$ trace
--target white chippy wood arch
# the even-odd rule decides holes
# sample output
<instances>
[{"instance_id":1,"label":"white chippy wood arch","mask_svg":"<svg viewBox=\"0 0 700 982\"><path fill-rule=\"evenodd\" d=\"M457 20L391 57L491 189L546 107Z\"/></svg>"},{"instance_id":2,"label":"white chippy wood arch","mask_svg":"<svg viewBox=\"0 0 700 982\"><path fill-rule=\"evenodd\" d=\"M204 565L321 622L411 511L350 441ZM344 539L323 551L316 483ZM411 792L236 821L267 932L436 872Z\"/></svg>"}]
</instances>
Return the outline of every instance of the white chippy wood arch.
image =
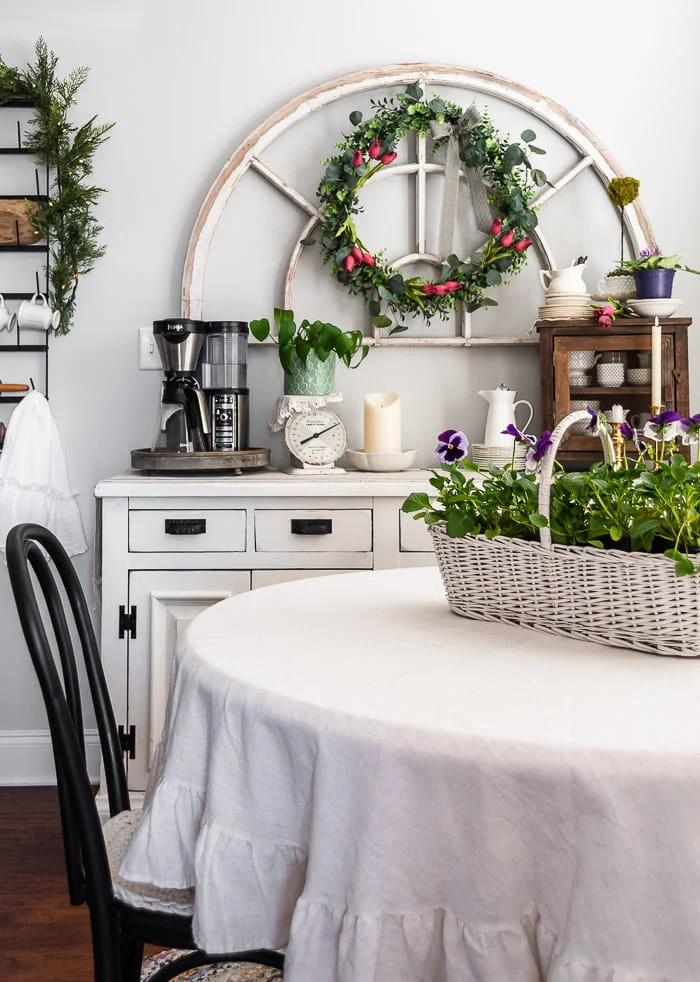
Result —
<instances>
[{"instance_id":1,"label":"white chippy wood arch","mask_svg":"<svg viewBox=\"0 0 700 982\"><path fill-rule=\"evenodd\" d=\"M431 85L453 86L492 96L523 109L544 122L567 141L579 155L576 163L556 179L533 202L539 208L590 167L605 188L612 178L625 176L623 171L590 130L561 105L538 92L502 76L471 68L423 63L405 63L354 72L332 79L293 98L253 131L232 153L212 184L199 211L189 239L182 280L182 315L201 319L203 308L203 290L207 257L218 222L233 191L249 168L256 172L299 208L305 217L297 239L311 235L320 218L317 207L260 160L260 154L290 127L338 100L370 90L416 82L424 88ZM438 264L441 258L425 251L425 175L445 169L441 164L427 162L425 138L416 139L416 161L379 173L375 179L409 173L416 173L416 249L391 264L399 267L420 260ZM507 337L473 337L468 313L462 312L460 337L385 337L375 330L369 342L380 346L474 346L536 344L538 340L529 336ZM624 210L626 235L635 253L655 241L646 215L638 199ZM283 306L292 307L292 286L303 247L297 243L289 259L285 281ZM552 252L539 225L532 236L541 259L550 268L554 267Z\"/></svg>"}]
</instances>

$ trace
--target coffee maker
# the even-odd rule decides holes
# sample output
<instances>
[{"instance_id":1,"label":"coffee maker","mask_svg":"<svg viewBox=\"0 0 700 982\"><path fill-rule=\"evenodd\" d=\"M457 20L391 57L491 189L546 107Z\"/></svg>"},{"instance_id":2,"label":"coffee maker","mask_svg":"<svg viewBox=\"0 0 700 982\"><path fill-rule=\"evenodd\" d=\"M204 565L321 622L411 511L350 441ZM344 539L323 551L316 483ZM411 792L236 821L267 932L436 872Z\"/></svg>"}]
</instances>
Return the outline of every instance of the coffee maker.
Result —
<instances>
[{"instance_id":1,"label":"coffee maker","mask_svg":"<svg viewBox=\"0 0 700 982\"><path fill-rule=\"evenodd\" d=\"M249 330L247 322L237 321L211 321L204 324L204 342L201 354L199 374L202 389L206 392L210 425L210 447L212 451L240 451L249 449L249 390L247 386L247 350Z\"/></svg>"},{"instance_id":2,"label":"coffee maker","mask_svg":"<svg viewBox=\"0 0 700 982\"><path fill-rule=\"evenodd\" d=\"M203 322L184 318L172 318L153 322L153 333L164 371L159 418L152 450L180 453L189 453L209 450L209 417L206 399L197 376L197 367L205 335Z\"/></svg>"}]
</instances>

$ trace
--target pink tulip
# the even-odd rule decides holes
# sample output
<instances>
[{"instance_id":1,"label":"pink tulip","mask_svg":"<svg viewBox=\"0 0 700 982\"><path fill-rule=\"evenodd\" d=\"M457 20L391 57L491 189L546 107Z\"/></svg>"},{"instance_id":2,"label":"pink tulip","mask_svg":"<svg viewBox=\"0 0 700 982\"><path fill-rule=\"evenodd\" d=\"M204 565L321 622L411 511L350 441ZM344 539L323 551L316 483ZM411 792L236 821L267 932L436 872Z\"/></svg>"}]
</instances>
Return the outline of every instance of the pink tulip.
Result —
<instances>
[{"instance_id":1,"label":"pink tulip","mask_svg":"<svg viewBox=\"0 0 700 982\"><path fill-rule=\"evenodd\" d=\"M598 323L604 328L609 328L612 323L612 318L608 315L601 315L598 319Z\"/></svg>"},{"instance_id":2,"label":"pink tulip","mask_svg":"<svg viewBox=\"0 0 700 982\"><path fill-rule=\"evenodd\" d=\"M533 240L529 238L525 238L515 243L514 247L515 251L521 253L525 251L533 242Z\"/></svg>"},{"instance_id":3,"label":"pink tulip","mask_svg":"<svg viewBox=\"0 0 700 982\"><path fill-rule=\"evenodd\" d=\"M363 251L362 255L362 259L364 263L372 267L376 267L376 261L372 254Z\"/></svg>"},{"instance_id":4,"label":"pink tulip","mask_svg":"<svg viewBox=\"0 0 700 982\"><path fill-rule=\"evenodd\" d=\"M423 294L428 295L433 295L436 289L434 284L430 283L425 283L422 287Z\"/></svg>"},{"instance_id":5,"label":"pink tulip","mask_svg":"<svg viewBox=\"0 0 700 982\"><path fill-rule=\"evenodd\" d=\"M363 260L363 253L361 249L357 246L353 246L351 250L351 255L357 263L361 263Z\"/></svg>"},{"instance_id":6,"label":"pink tulip","mask_svg":"<svg viewBox=\"0 0 700 982\"><path fill-rule=\"evenodd\" d=\"M462 288L463 284L457 281L446 281L444 285L450 293Z\"/></svg>"},{"instance_id":7,"label":"pink tulip","mask_svg":"<svg viewBox=\"0 0 700 982\"><path fill-rule=\"evenodd\" d=\"M439 296L444 296L449 292L447 288L446 284L437 284L434 288L435 294Z\"/></svg>"},{"instance_id":8,"label":"pink tulip","mask_svg":"<svg viewBox=\"0 0 700 982\"><path fill-rule=\"evenodd\" d=\"M370 158L375 159L379 157L381 153L381 145L380 141L376 140L371 145L368 150L368 154Z\"/></svg>"},{"instance_id":9,"label":"pink tulip","mask_svg":"<svg viewBox=\"0 0 700 982\"><path fill-rule=\"evenodd\" d=\"M511 246L513 242L514 238L514 233L511 229L501 236L500 241L501 247L507 248Z\"/></svg>"},{"instance_id":10,"label":"pink tulip","mask_svg":"<svg viewBox=\"0 0 700 982\"><path fill-rule=\"evenodd\" d=\"M344 267L347 272L352 272L356 264L355 260L352 255L348 255L344 261Z\"/></svg>"},{"instance_id":11,"label":"pink tulip","mask_svg":"<svg viewBox=\"0 0 700 982\"><path fill-rule=\"evenodd\" d=\"M391 153L386 153L382 155L381 159L381 163L385 166L391 164L395 160L397 156L397 152L389 152Z\"/></svg>"},{"instance_id":12,"label":"pink tulip","mask_svg":"<svg viewBox=\"0 0 700 982\"><path fill-rule=\"evenodd\" d=\"M353 154L352 159L352 163L353 167L359 167L363 161L363 157L361 149L356 149Z\"/></svg>"},{"instance_id":13,"label":"pink tulip","mask_svg":"<svg viewBox=\"0 0 700 982\"><path fill-rule=\"evenodd\" d=\"M496 218L493 223L491 227L491 234L495 236L500 235L502 228L502 218Z\"/></svg>"},{"instance_id":14,"label":"pink tulip","mask_svg":"<svg viewBox=\"0 0 700 982\"><path fill-rule=\"evenodd\" d=\"M615 308L609 304L605 304L600 310L601 315L613 317L615 313Z\"/></svg>"}]
</instances>

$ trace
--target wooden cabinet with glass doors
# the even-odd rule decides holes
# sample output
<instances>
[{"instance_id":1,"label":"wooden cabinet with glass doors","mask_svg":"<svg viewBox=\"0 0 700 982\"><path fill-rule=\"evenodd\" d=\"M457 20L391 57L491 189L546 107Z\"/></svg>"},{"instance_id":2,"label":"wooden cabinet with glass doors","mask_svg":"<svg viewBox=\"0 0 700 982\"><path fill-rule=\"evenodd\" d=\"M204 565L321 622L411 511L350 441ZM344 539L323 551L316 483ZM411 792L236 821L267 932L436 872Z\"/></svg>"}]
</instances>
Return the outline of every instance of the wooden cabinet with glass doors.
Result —
<instances>
[{"instance_id":1,"label":"wooden cabinet with glass doors","mask_svg":"<svg viewBox=\"0 0 700 982\"><path fill-rule=\"evenodd\" d=\"M605 412L620 403L627 412L627 419L634 425L642 424L650 410L651 390L650 354L652 318L617 318L608 330L588 321L540 321L536 324L540 337L541 404L543 429L551 429L570 412L590 406ZM674 410L685 416L689 415L688 349L687 331L692 319L675 317L662 320L662 400L665 409ZM562 443L557 458L574 467L577 461L581 466L602 458L600 440L582 433L583 425L571 428ZM635 452L631 442L629 452Z\"/></svg>"}]
</instances>

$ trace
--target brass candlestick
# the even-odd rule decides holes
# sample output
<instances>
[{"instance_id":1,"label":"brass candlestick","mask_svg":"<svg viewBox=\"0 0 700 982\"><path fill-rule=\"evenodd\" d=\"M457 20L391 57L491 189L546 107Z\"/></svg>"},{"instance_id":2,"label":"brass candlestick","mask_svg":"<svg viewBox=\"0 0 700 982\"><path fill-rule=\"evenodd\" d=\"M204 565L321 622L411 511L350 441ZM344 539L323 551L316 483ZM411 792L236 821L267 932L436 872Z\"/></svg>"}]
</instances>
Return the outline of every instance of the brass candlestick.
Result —
<instances>
[{"instance_id":1,"label":"brass candlestick","mask_svg":"<svg viewBox=\"0 0 700 982\"><path fill-rule=\"evenodd\" d=\"M660 413L664 411L664 405L653 405L653 403L650 407L651 415L656 416L660 414Z\"/></svg>"},{"instance_id":2,"label":"brass candlestick","mask_svg":"<svg viewBox=\"0 0 700 982\"><path fill-rule=\"evenodd\" d=\"M621 432L621 423L617 422L611 422L611 438L614 454L614 469L622 469L624 465L624 457L625 439Z\"/></svg>"}]
</instances>

